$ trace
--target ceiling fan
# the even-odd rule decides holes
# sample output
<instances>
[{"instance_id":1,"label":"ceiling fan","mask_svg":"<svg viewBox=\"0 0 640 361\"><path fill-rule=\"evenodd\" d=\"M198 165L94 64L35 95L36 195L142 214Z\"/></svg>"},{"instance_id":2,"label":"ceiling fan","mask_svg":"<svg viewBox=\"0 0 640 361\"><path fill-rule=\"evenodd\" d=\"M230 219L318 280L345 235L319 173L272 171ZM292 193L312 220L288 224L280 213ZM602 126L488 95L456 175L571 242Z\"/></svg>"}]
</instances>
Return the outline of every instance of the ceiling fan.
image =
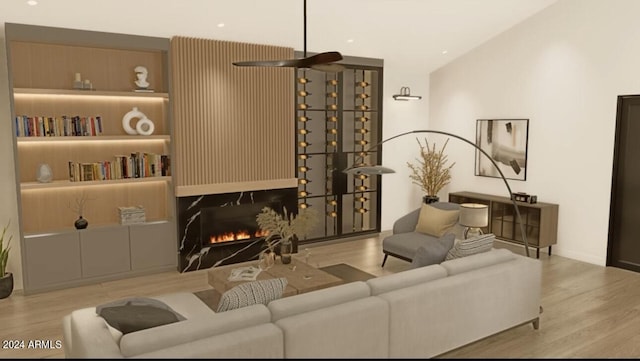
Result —
<instances>
[{"instance_id":1,"label":"ceiling fan","mask_svg":"<svg viewBox=\"0 0 640 361\"><path fill-rule=\"evenodd\" d=\"M326 72L332 72L336 73L342 71L346 68L342 65L334 63L343 59L342 55L338 52L334 51L320 53L307 57L307 29L306 0L304 0L304 8L303 12L304 26L304 49L303 58L295 59L274 60L256 61L250 61L234 62L233 65L238 66L271 67L282 67L305 68L309 68Z\"/></svg>"}]
</instances>

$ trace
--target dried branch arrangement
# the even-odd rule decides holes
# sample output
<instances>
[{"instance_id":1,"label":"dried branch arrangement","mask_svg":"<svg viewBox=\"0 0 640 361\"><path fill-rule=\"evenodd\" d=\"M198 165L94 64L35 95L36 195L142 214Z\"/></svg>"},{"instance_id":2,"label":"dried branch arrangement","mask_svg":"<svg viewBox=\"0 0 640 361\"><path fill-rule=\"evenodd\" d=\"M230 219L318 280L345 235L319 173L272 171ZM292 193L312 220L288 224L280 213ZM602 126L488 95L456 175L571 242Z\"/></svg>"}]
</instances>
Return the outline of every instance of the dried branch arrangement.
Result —
<instances>
[{"instance_id":1,"label":"dried branch arrangement","mask_svg":"<svg viewBox=\"0 0 640 361\"><path fill-rule=\"evenodd\" d=\"M450 169L455 165L455 162L447 167L448 159L444 152L449 139L447 139L444 145L440 150L436 150L436 143L431 148L426 138L424 146L417 137L416 139L420 147L420 155L421 159L416 158L418 164L406 163L412 171L410 178L414 184L418 185L429 196L436 196L439 191L451 181Z\"/></svg>"},{"instance_id":2,"label":"dried branch arrangement","mask_svg":"<svg viewBox=\"0 0 640 361\"><path fill-rule=\"evenodd\" d=\"M283 215L269 207L264 207L261 212L256 217L257 222L261 229L269 233L265 239L269 247L272 248L282 240L289 240L295 235L302 237L306 236L315 226L318 220L316 210L308 208L300 209L297 216L295 214L287 212L286 207L283 207Z\"/></svg>"},{"instance_id":3,"label":"dried branch arrangement","mask_svg":"<svg viewBox=\"0 0 640 361\"><path fill-rule=\"evenodd\" d=\"M81 192L79 196L75 198L74 202L76 203L72 204L69 201L68 208L79 216L83 216L86 202L93 199L87 196L84 192Z\"/></svg>"}]
</instances>

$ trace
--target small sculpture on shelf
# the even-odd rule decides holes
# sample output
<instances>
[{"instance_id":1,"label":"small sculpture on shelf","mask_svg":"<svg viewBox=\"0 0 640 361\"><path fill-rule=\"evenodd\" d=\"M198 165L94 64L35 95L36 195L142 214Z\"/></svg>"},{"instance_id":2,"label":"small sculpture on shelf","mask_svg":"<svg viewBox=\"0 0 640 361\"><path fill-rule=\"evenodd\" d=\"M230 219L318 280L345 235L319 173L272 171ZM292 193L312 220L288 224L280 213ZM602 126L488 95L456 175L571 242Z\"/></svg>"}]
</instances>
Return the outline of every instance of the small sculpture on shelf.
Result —
<instances>
[{"instance_id":1,"label":"small sculpture on shelf","mask_svg":"<svg viewBox=\"0 0 640 361\"><path fill-rule=\"evenodd\" d=\"M84 82L81 78L81 74L79 73L75 73L75 76L73 84L73 88L77 90L94 90L92 84L89 79L85 79Z\"/></svg>"},{"instance_id":2,"label":"small sculpture on shelf","mask_svg":"<svg viewBox=\"0 0 640 361\"><path fill-rule=\"evenodd\" d=\"M51 182L53 178L52 171L51 167L48 164L44 163L38 166L37 172L37 176L36 178L38 182L43 183L49 183Z\"/></svg>"},{"instance_id":3,"label":"small sculpture on shelf","mask_svg":"<svg viewBox=\"0 0 640 361\"><path fill-rule=\"evenodd\" d=\"M131 111L128 112L123 116L122 123L123 128L127 134L132 135L151 135L155 129L154 123L142 112L135 106ZM130 123L133 118L139 118L137 123L135 129L132 128Z\"/></svg>"},{"instance_id":4,"label":"small sculpture on shelf","mask_svg":"<svg viewBox=\"0 0 640 361\"><path fill-rule=\"evenodd\" d=\"M136 74L136 79L138 80L135 80L136 90L134 91L141 92L153 92L153 89L149 89L150 84L147 80L148 72L147 68L143 66L135 66L134 70Z\"/></svg>"}]
</instances>

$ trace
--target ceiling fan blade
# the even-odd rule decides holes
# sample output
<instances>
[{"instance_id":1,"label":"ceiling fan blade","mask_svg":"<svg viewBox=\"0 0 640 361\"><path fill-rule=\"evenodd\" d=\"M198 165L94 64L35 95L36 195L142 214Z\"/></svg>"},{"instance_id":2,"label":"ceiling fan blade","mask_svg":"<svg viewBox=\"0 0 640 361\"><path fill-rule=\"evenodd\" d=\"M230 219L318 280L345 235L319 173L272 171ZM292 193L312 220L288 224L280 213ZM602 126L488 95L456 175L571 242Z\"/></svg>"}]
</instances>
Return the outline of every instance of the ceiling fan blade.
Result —
<instances>
[{"instance_id":1,"label":"ceiling fan blade","mask_svg":"<svg viewBox=\"0 0 640 361\"><path fill-rule=\"evenodd\" d=\"M342 60L343 59L342 55L338 52L331 51L333 52L325 52L316 54L312 56L301 59L301 65L298 67L303 67L308 68L314 65L322 64L326 64Z\"/></svg>"},{"instance_id":2,"label":"ceiling fan blade","mask_svg":"<svg viewBox=\"0 0 640 361\"><path fill-rule=\"evenodd\" d=\"M346 69L344 65L333 63L327 63L325 64L319 64L311 65L310 68L316 70L328 73L338 73L343 71Z\"/></svg>"},{"instance_id":3,"label":"ceiling fan blade","mask_svg":"<svg viewBox=\"0 0 640 361\"><path fill-rule=\"evenodd\" d=\"M249 61L233 62L233 65L238 66L245 66L268 67L299 67L300 62L305 59L287 59L283 60L276 60L254 61Z\"/></svg>"},{"instance_id":4,"label":"ceiling fan blade","mask_svg":"<svg viewBox=\"0 0 640 361\"><path fill-rule=\"evenodd\" d=\"M275 60L259 61L250 61L234 62L233 64L237 66L275 67L286 67L311 68L327 72L340 72L344 70L344 66L337 64L329 64L343 59L342 55L338 52L324 52L309 57L298 59Z\"/></svg>"}]
</instances>

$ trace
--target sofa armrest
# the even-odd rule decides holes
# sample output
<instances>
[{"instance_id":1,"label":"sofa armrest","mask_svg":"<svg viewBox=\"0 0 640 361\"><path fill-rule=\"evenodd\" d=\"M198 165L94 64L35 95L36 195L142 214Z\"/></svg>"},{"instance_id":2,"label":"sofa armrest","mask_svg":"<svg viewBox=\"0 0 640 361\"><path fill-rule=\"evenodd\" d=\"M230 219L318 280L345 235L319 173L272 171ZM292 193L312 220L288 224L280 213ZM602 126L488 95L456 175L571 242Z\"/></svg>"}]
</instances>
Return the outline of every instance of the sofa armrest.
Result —
<instances>
[{"instance_id":1,"label":"sofa armrest","mask_svg":"<svg viewBox=\"0 0 640 361\"><path fill-rule=\"evenodd\" d=\"M393 227L393 234L414 232L419 218L420 211L420 207L395 221Z\"/></svg>"}]
</instances>

